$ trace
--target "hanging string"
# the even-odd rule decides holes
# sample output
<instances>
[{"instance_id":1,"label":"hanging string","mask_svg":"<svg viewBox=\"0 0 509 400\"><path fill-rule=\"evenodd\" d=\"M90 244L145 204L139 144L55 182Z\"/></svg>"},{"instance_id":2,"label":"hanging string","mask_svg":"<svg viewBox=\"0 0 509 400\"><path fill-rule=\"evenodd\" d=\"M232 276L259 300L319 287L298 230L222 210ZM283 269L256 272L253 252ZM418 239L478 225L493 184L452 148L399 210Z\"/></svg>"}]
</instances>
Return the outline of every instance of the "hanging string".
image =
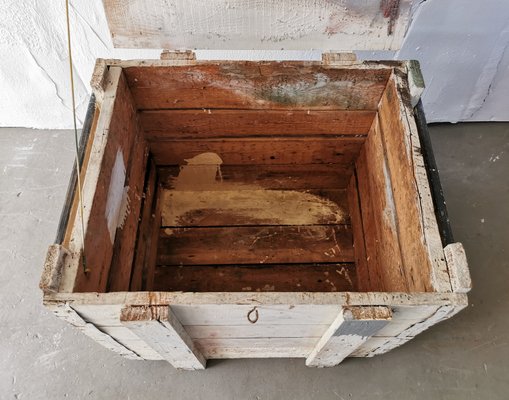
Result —
<instances>
[{"instance_id":1,"label":"hanging string","mask_svg":"<svg viewBox=\"0 0 509 400\"><path fill-rule=\"evenodd\" d=\"M68 48L70 78L71 90L72 108L74 132L76 156L75 158L77 177L78 196L81 225L81 237L82 241L81 246L81 260L83 268L83 271L86 275L89 271L86 265L85 251L85 247L84 243L85 239L83 198L82 194L81 173L81 169L79 157L79 140L77 126L76 106L73 68L70 23L69 4L69 0L65 0L66 8L67 38Z\"/></svg>"}]
</instances>

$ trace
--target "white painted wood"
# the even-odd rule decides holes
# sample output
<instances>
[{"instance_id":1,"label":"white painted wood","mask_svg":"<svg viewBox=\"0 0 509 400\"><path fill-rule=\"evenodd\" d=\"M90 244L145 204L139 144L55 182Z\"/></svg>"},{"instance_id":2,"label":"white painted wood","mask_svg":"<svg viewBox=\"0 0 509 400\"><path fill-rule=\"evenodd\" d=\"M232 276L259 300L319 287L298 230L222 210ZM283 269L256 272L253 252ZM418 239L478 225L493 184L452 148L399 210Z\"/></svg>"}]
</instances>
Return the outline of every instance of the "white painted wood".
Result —
<instances>
[{"instance_id":1,"label":"white painted wood","mask_svg":"<svg viewBox=\"0 0 509 400\"><path fill-rule=\"evenodd\" d=\"M178 319L173 313L170 307L166 306L148 306L144 307L136 306L127 306L121 309L120 318L121 323L129 329L137 336L145 342L176 368L181 369L192 370L205 369L206 360L200 352L195 348L194 344L181 324Z\"/></svg>"},{"instance_id":2,"label":"white painted wood","mask_svg":"<svg viewBox=\"0 0 509 400\"><path fill-rule=\"evenodd\" d=\"M453 290L456 293L467 293L472 289L472 284L465 251L463 246L460 242L447 245L444 249L446 260Z\"/></svg>"},{"instance_id":3,"label":"white painted wood","mask_svg":"<svg viewBox=\"0 0 509 400\"><path fill-rule=\"evenodd\" d=\"M412 159L413 171L419 198L419 209L421 220L422 229L424 234L423 240L425 244L431 265L431 283L434 289L438 292L451 292L451 286L440 235L434 209L434 207L423 157L417 128L413 112L409 105L401 97L401 93L405 93L409 91L407 83L400 76L393 74L392 78L396 84L399 101L403 127L405 132L406 139L409 145L409 155Z\"/></svg>"},{"instance_id":4,"label":"white painted wood","mask_svg":"<svg viewBox=\"0 0 509 400\"><path fill-rule=\"evenodd\" d=\"M391 312L389 308L385 307L353 307L346 309L341 309L338 315L331 325L324 334L306 360L306 365L312 367L331 367L339 364L362 344L366 341L389 322L391 317Z\"/></svg>"},{"instance_id":5,"label":"white painted wood","mask_svg":"<svg viewBox=\"0 0 509 400\"><path fill-rule=\"evenodd\" d=\"M135 353L140 357L145 360L164 360L163 357L137 336L127 328L124 326L109 327L107 326L100 326L96 327L101 331L112 337L113 339L121 344Z\"/></svg>"},{"instance_id":6,"label":"white painted wood","mask_svg":"<svg viewBox=\"0 0 509 400\"><path fill-rule=\"evenodd\" d=\"M229 338L207 339L198 339L194 341L200 351L207 359L211 358L215 359L226 358L304 358L312 351L313 347L316 342L317 338L274 338L263 337L259 338L253 338L233 339Z\"/></svg>"},{"instance_id":7,"label":"white painted wood","mask_svg":"<svg viewBox=\"0 0 509 400\"><path fill-rule=\"evenodd\" d=\"M382 3L382 8L379 0L340 0L336 1L318 0L269 1L263 0L221 0L207 1L153 0L149 2L140 0L104 0L105 11L113 41L114 47L170 49L276 49L314 49L347 51L362 50L400 50L410 19L411 0ZM390 5L395 5L400 8L391 12Z\"/></svg>"},{"instance_id":8,"label":"white painted wood","mask_svg":"<svg viewBox=\"0 0 509 400\"><path fill-rule=\"evenodd\" d=\"M56 316L64 320L104 347L126 358L138 360L142 358L137 354L105 333L100 330L93 324L84 320L75 310L70 307L68 303L60 303L58 304L46 305Z\"/></svg>"},{"instance_id":9,"label":"white painted wood","mask_svg":"<svg viewBox=\"0 0 509 400\"><path fill-rule=\"evenodd\" d=\"M225 304L223 305L172 305L173 310L183 325L226 325L249 326L253 325L248 319L247 314L256 307L258 314L258 319L255 325L259 326L288 325L288 324L299 325L330 324L336 316L338 311L338 307L334 305L270 305L254 306L232 304L232 305Z\"/></svg>"},{"instance_id":10,"label":"white painted wood","mask_svg":"<svg viewBox=\"0 0 509 400\"><path fill-rule=\"evenodd\" d=\"M109 315L117 309L117 320L121 306L126 304L143 306L148 304L157 305L205 306L230 305L259 306L265 305L272 306L314 306L331 305L335 306L382 305L395 307L430 306L451 305L466 306L468 302L467 295L459 293L437 293L433 292L419 293L356 292L252 292L110 292L108 293L50 293L43 295L44 303L48 306L53 303L70 302L73 308L81 310L85 307L92 311L94 306L102 306L99 312L103 313L110 309ZM331 321L338 315L334 314Z\"/></svg>"},{"instance_id":11,"label":"white painted wood","mask_svg":"<svg viewBox=\"0 0 509 400\"><path fill-rule=\"evenodd\" d=\"M235 339L267 337L274 338L320 338L329 326L326 324L310 325L296 324L280 325L264 325L253 324L249 325L232 326L222 325L188 325L184 326L189 335L193 340L198 339L227 339L231 338Z\"/></svg>"}]
</instances>

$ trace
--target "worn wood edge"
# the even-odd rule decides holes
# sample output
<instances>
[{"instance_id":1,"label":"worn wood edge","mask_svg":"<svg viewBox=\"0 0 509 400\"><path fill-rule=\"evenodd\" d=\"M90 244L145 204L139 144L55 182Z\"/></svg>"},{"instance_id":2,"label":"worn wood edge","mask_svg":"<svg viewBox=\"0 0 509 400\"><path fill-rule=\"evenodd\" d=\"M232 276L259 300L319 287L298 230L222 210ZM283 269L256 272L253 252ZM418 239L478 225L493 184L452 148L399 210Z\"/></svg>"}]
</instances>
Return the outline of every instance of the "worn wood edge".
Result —
<instances>
[{"instance_id":1,"label":"worn wood edge","mask_svg":"<svg viewBox=\"0 0 509 400\"><path fill-rule=\"evenodd\" d=\"M67 302L62 302L64 303L45 304L48 309L59 318L62 319L104 347L128 359L137 360L143 359L137 354L112 338L111 336L101 331L93 324L84 320Z\"/></svg>"},{"instance_id":2,"label":"worn wood edge","mask_svg":"<svg viewBox=\"0 0 509 400\"><path fill-rule=\"evenodd\" d=\"M94 305L130 305L135 306L158 305L221 305L225 304L248 305L315 305L364 306L376 305L383 306L423 306L427 305L440 306L445 305L464 306L468 304L467 295L463 293L442 293L430 292L410 293L358 292L249 292L203 292L199 293L191 292L121 292L99 293L62 293L48 293L43 296L43 303L49 305L56 303L67 302L79 304Z\"/></svg>"},{"instance_id":3,"label":"worn wood edge","mask_svg":"<svg viewBox=\"0 0 509 400\"><path fill-rule=\"evenodd\" d=\"M421 70L419 61L415 60L405 61L408 77L408 84L412 108L417 105L424 91L425 87L424 79Z\"/></svg>"},{"instance_id":4,"label":"worn wood edge","mask_svg":"<svg viewBox=\"0 0 509 400\"><path fill-rule=\"evenodd\" d=\"M163 67L189 65L202 65L213 64L217 65L226 64L243 64L251 61L245 60L183 60L137 59L124 60L120 59L104 59L106 66L115 66L123 68L136 67ZM283 61L288 64L307 66L322 66L333 69L339 68L350 69L374 69L378 70L383 69L391 70L402 66L404 61L370 61L368 60L353 64L336 64L332 63L324 65L321 59L320 61ZM276 63L280 61L260 61L264 63Z\"/></svg>"},{"instance_id":5,"label":"worn wood edge","mask_svg":"<svg viewBox=\"0 0 509 400\"><path fill-rule=\"evenodd\" d=\"M399 100L402 123L407 139L410 143L410 151L413 168L413 173L419 198L418 209L420 215L425 245L431 266L431 274L430 278L433 289L438 292L450 292L452 290L441 239L435 212L426 170L422 154L420 141L417 127L410 102L402 97L402 93L408 92L408 82L405 82L405 78L395 73L389 81L390 85L393 78L396 87Z\"/></svg>"},{"instance_id":6,"label":"worn wood edge","mask_svg":"<svg viewBox=\"0 0 509 400\"><path fill-rule=\"evenodd\" d=\"M364 343L391 320L392 316L391 308L382 306L368 307L356 306L342 309L336 318L317 343L315 347L306 360L306 366L315 367L331 367L339 364L360 346Z\"/></svg>"},{"instance_id":7,"label":"worn wood edge","mask_svg":"<svg viewBox=\"0 0 509 400\"><path fill-rule=\"evenodd\" d=\"M372 357L376 355L383 354L409 341L419 334L436 324L452 317L468 305L464 302L463 304L451 305L440 305L437 309L431 316L424 318L421 321L417 322L397 335L392 337L374 337L372 342L376 343L375 346L365 348L361 351L356 352L351 356L358 357ZM365 343L369 345L369 342Z\"/></svg>"},{"instance_id":8,"label":"worn wood edge","mask_svg":"<svg viewBox=\"0 0 509 400\"><path fill-rule=\"evenodd\" d=\"M102 161L108 140L109 127L110 123L118 85L122 72L121 68L110 68L105 79L105 91L100 113L96 128L93 134L93 138L90 155L82 185L83 215L83 225L85 229L84 235L86 235L88 222L90 215L101 169ZM83 241L82 235L81 214L77 211L71 226L71 232L69 244L69 251L73 253L80 254ZM76 257L74 261L69 267L64 269L59 290L61 292L72 292L74 288L76 278L80 262L80 257Z\"/></svg>"},{"instance_id":9,"label":"worn wood edge","mask_svg":"<svg viewBox=\"0 0 509 400\"><path fill-rule=\"evenodd\" d=\"M105 59L99 58L96 61L91 80L90 85L95 96L96 100L99 105L103 102L106 88L107 85L108 65Z\"/></svg>"},{"instance_id":10,"label":"worn wood edge","mask_svg":"<svg viewBox=\"0 0 509 400\"><path fill-rule=\"evenodd\" d=\"M42 275L40 279L39 288L45 293L58 292L66 260L70 253L65 247L59 244L54 244L49 246L44 265Z\"/></svg>"},{"instance_id":11,"label":"worn wood edge","mask_svg":"<svg viewBox=\"0 0 509 400\"><path fill-rule=\"evenodd\" d=\"M185 50L181 51L177 50L173 50L163 49L160 55L160 59L162 60L181 61L187 61L191 63L192 61L196 61L196 55L194 51L192 50Z\"/></svg>"},{"instance_id":12,"label":"worn wood edge","mask_svg":"<svg viewBox=\"0 0 509 400\"><path fill-rule=\"evenodd\" d=\"M187 370L194 370L205 369L206 363L206 359L195 346L193 342L182 325L169 306L126 306L121 309L120 316L121 323L146 342L151 347L165 359L171 363L175 368ZM152 325L155 332L155 337L150 337L150 326ZM157 343L159 339L167 340L170 343ZM173 351L168 351L167 345L173 347Z\"/></svg>"},{"instance_id":13,"label":"worn wood edge","mask_svg":"<svg viewBox=\"0 0 509 400\"><path fill-rule=\"evenodd\" d=\"M458 293L468 293L472 287L472 283L466 255L463 244L458 242L456 243L451 243L444 248L445 255L453 292Z\"/></svg>"}]
</instances>

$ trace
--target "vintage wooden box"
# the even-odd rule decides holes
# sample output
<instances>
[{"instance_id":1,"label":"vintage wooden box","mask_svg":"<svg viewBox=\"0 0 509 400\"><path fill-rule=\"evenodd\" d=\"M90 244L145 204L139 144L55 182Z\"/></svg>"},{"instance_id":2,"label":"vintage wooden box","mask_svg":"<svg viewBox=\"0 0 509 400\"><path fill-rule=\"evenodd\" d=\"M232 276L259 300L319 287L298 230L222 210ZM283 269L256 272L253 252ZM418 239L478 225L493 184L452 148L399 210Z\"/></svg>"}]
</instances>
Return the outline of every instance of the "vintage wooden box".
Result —
<instances>
[{"instance_id":1,"label":"vintage wooden box","mask_svg":"<svg viewBox=\"0 0 509 400\"><path fill-rule=\"evenodd\" d=\"M384 353L465 307L470 283L466 259L461 244L453 242L419 97L424 85L416 62L358 62L343 53L325 53L321 62L293 62L197 61L191 52L164 52L161 60L98 60L92 81L94 93L84 129L80 157L83 206L83 221L78 203L77 179L74 171L56 242L50 246L41 281L45 306L104 346L131 359L166 360L179 369L203 369L208 358L303 357L309 366L334 366L348 356L367 357ZM104 2L115 43L131 47L194 47L170 30L169 3L160 0L147 7L136 1ZM373 31L359 42L358 32L339 23L352 19L352 12L344 7L315 9L337 22L336 31L324 31L317 40L314 31L301 40L345 45L347 51L367 43L378 49L396 49L403 36L410 6L407 1L389 2L389 14L374 0L363 3L377 5L356 19ZM218 37L196 36L212 48ZM127 16L143 15L142 22ZM275 1L271 13L280 12ZM174 46L167 39L175 36Z\"/></svg>"}]
</instances>

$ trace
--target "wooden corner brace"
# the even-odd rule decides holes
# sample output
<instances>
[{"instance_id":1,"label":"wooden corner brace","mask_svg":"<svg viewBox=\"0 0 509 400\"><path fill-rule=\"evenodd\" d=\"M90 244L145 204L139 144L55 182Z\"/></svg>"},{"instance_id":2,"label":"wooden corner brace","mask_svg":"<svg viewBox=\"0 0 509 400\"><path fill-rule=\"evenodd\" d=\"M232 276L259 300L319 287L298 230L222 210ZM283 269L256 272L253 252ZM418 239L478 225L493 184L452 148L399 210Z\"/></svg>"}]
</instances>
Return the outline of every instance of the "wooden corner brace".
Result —
<instances>
[{"instance_id":1,"label":"wooden corner brace","mask_svg":"<svg viewBox=\"0 0 509 400\"><path fill-rule=\"evenodd\" d=\"M205 369L206 361L205 357L196 349L191 339L169 306L126 306L121 311L120 318L121 324L129 329L175 368L187 370L196 370Z\"/></svg>"},{"instance_id":2,"label":"wooden corner brace","mask_svg":"<svg viewBox=\"0 0 509 400\"><path fill-rule=\"evenodd\" d=\"M392 313L389 307L381 306L369 307L357 306L343 309L318 342L315 347L306 360L306 365L313 367L330 367L338 365L347 357L391 320Z\"/></svg>"}]
</instances>

